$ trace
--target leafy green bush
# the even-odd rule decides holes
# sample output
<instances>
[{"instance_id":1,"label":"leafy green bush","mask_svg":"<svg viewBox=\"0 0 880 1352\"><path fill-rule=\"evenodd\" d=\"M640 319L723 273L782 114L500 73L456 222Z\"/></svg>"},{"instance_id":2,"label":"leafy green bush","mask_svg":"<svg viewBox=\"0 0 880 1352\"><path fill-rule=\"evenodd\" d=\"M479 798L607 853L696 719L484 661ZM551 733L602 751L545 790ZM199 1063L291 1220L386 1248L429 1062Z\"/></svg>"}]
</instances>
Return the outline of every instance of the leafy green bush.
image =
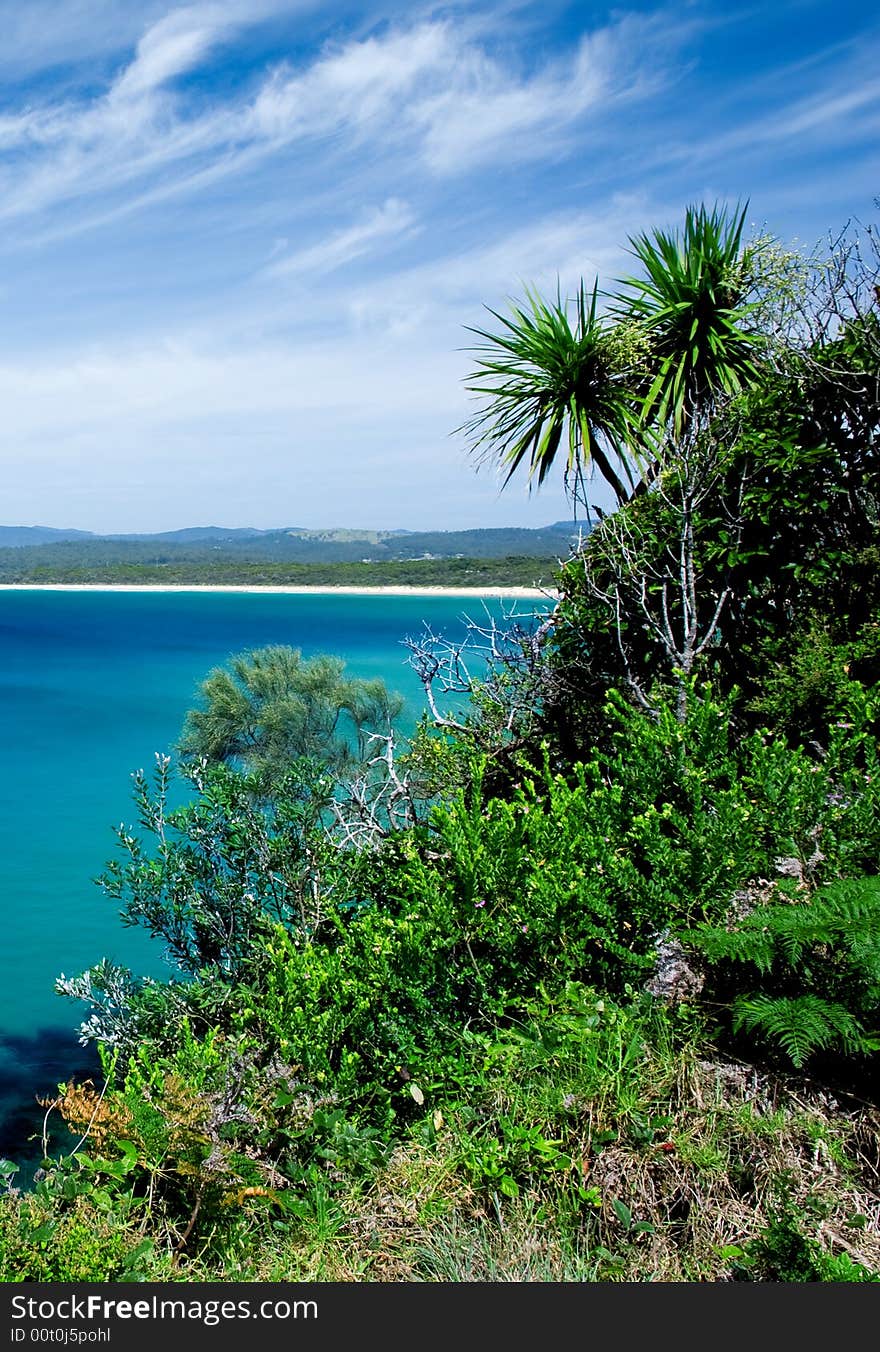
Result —
<instances>
[{"instance_id":1,"label":"leafy green bush","mask_svg":"<svg viewBox=\"0 0 880 1352\"><path fill-rule=\"evenodd\" d=\"M768 643L758 659L763 669L759 690L749 702L749 711L766 725L804 739L821 737L829 723L848 718L856 682L866 687L875 686L880 678L880 625L875 618L859 623L842 624L832 609L821 613L811 613L789 631ZM877 576L880 556L876 547L859 559L862 568L869 570L868 576Z\"/></svg>"},{"instance_id":2,"label":"leafy green bush","mask_svg":"<svg viewBox=\"0 0 880 1352\"><path fill-rule=\"evenodd\" d=\"M0 1282L104 1282L131 1279L143 1274L144 1262L151 1247L136 1230L126 1230L112 1212L82 1199L67 1210L55 1202L44 1203L31 1196L3 1199L0 1203Z\"/></svg>"},{"instance_id":3,"label":"leafy green bush","mask_svg":"<svg viewBox=\"0 0 880 1352\"><path fill-rule=\"evenodd\" d=\"M484 1097L488 1068L523 1022L534 1028L536 991L559 1056L574 1025L584 1054L614 1060L634 1084L643 1035L621 1015L597 1015L594 1003L627 996L650 979L660 939L685 935L712 967L712 994L731 1008L731 1026L773 1036L798 1065L822 1046L868 1051L877 1003L877 898L825 890L811 910L797 889L845 867L858 874L880 842L870 691L829 734L822 761L764 731L737 738L727 702L692 682L683 712L677 697L656 692L653 714L636 709L613 691L606 702L607 738L589 757L562 770L521 760L516 781L504 797L485 790L485 761L472 758L470 782L430 808L423 822L356 849L326 826L320 782L294 772L267 799L250 778L222 766L197 774L193 801L170 810L170 768L160 763L156 785L136 784L143 837L123 832L124 864L107 870L103 885L125 905L124 917L165 938L181 975L166 984L125 982L99 966L90 977L103 1006L86 1027L120 1055L103 1107L114 1114L105 1142L93 1121L90 1146L97 1183L120 1202L126 1192L172 1235L232 1234L244 1198L288 1213L300 1197L360 1176L383 1161L406 1126L423 1120L432 1103L458 1104L468 1178L485 1193L512 1197L533 1179L565 1173L565 1132L557 1111L527 1122L500 1110L490 1123L464 1119ZM757 878L771 876L780 855L796 868L789 892L731 927L730 900ZM590 1011L561 1017L555 1004L573 989L592 990ZM596 1093L607 1093L608 1068L596 1070ZM653 1132L641 1108L631 1127ZM74 1127L91 1121L86 1100ZM114 1176L132 1150L132 1168Z\"/></svg>"},{"instance_id":4,"label":"leafy green bush","mask_svg":"<svg viewBox=\"0 0 880 1352\"><path fill-rule=\"evenodd\" d=\"M851 681L844 714L822 730L824 748L807 750L765 730L758 730L743 741L740 753L742 788L759 809L755 818L761 849L771 870L776 856L790 856L804 863L812 876L821 881L875 872L880 854L880 754L875 727L880 700L880 687L865 688Z\"/></svg>"}]
</instances>

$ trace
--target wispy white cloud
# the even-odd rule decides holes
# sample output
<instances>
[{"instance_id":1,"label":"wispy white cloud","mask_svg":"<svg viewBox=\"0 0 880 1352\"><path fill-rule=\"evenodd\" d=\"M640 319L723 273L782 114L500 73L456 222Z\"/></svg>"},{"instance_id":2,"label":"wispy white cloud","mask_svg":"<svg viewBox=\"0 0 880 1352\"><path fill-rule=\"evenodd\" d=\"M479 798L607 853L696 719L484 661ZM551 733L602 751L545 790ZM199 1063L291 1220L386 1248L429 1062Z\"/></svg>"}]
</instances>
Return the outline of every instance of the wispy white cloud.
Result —
<instances>
[{"instance_id":1,"label":"wispy white cloud","mask_svg":"<svg viewBox=\"0 0 880 1352\"><path fill-rule=\"evenodd\" d=\"M322 135L343 127L356 131L377 123L386 125L405 100L423 97L424 82L452 78L460 52L452 29L446 24L426 23L408 30L391 32L380 38L372 37L327 50L305 69L294 71L281 66L259 92L247 117L253 133L282 143L303 136Z\"/></svg>"},{"instance_id":2,"label":"wispy white cloud","mask_svg":"<svg viewBox=\"0 0 880 1352\"><path fill-rule=\"evenodd\" d=\"M396 142L410 140L427 169L445 175L492 162L503 144L505 157L518 161L542 155L549 145L563 143L590 109L607 113L615 100L629 96L646 97L665 81L666 50L673 42L676 24L628 16L583 37L564 59L549 59L532 73L506 65L448 22L432 22L328 51L311 68L301 72L279 70L255 100L252 117L259 133L281 141L343 129L362 137L379 128ZM651 61L643 61L641 53L650 49Z\"/></svg>"},{"instance_id":3,"label":"wispy white cloud","mask_svg":"<svg viewBox=\"0 0 880 1352\"><path fill-rule=\"evenodd\" d=\"M254 93L214 101L206 111L191 108L178 83L245 22L243 6L214 4L177 9L154 24L140 39L134 57L100 97L26 109L0 118L0 148L17 152L0 174L0 215L8 217L44 211L56 204L122 190L141 205L150 203L154 181L162 174L161 196L196 188L206 171L216 176L236 172L244 158L323 140L335 154L368 145L380 159L396 150L430 173L449 174L491 163L504 143L515 160L533 158L566 141L576 123L601 102L647 90L632 58L637 21L631 19L583 38L564 68L556 59L530 74L505 67L446 22L428 22L328 48L298 70L278 66Z\"/></svg>"},{"instance_id":4,"label":"wispy white cloud","mask_svg":"<svg viewBox=\"0 0 880 1352\"><path fill-rule=\"evenodd\" d=\"M415 233L416 216L408 204L395 198L389 198L382 206L365 212L355 224L330 233L320 242L273 260L264 271L266 275L274 278L304 273L310 277L328 273L370 252L380 241Z\"/></svg>"},{"instance_id":5,"label":"wispy white cloud","mask_svg":"<svg viewBox=\"0 0 880 1352\"><path fill-rule=\"evenodd\" d=\"M582 37L574 52L551 62L528 77L517 76L475 48L459 53L452 80L417 102L411 111L411 120L424 136L423 152L428 165L437 173L451 173L487 162L502 153L512 163L531 158L566 143L576 125L592 110L604 124L617 100L631 94L645 97L665 81L664 61L655 49L653 71L642 65L638 54L648 46L653 24L628 18Z\"/></svg>"},{"instance_id":6,"label":"wispy white cloud","mask_svg":"<svg viewBox=\"0 0 880 1352\"><path fill-rule=\"evenodd\" d=\"M0 218L32 214L78 198L91 198L140 185L136 193L145 205L151 198L142 186L164 173L181 174L181 187L212 158L228 173L236 162L229 149L249 139L243 128L243 109L218 103L193 116L187 114L186 101L172 86L174 81L198 68L213 49L234 36L236 31L279 7L280 0L256 0L246 5L240 0L219 0L212 4L196 4L173 10L148 27L137 43L133 57L120 68L103 93L86 99L69 97L59 103L45 103L0 117L0 151L15 152L11 161L0 165Z\"/></svg>"},{"instance_id":7,"label":"wispy white cloud","mask_svg":"<svg viewBox=\"0 0 880 1352\"><path fill-rule=\"evenodd\" d=\"M235 24L234 12L218 6L194 6L171 12L147 31L138 43L135 59L127 66L111 88L107 101L109 105L136 103L170 80L197 66L215 42Z\"/></svg>"},{"instance_id":8,"label":"wispy white cloud","mask_svg":"<svg viewBox=\"0 0 880 1352\"><path fill-rule=\"evenodd\" d=\"M174 99L162 89L170 80L194 68L212 46L230 33L235 21L233 11L216 6L198 6L175 11L150 28L139 43L135 55L100 98L34 109L0 119L0 146L20 152L0 173L0 186L3 192L0 215L11 216L28 214L77 196L93 196L138 181L174 163L216 148L222 140L214 115L188 120L178 114Z\"/></svg>"},{"instance_id":9,"label":"wispy white cloud","mask_svg":"<svg viewBox=\"0 0 880 1352\"><path fill-rule=\"evenodd\" d=\"M870 108L880 112L880 79L872 78L853 84L848 80L843 88L837 81L833 86L804 99L799 99L782 112L780 116L768 119L760 134L754 125L742 131L761 135L762 139L770 141L818 134L844 135L848 138L867 128L855 126L850 119Z\"/></svg>"},{"instance_id":10,"label":"wispy white cloud","mask_svg":"<svg viewBox=\"0 0 880 1352\"><path fill-rule=\"evenodd\" d=\"M652 158L656 163L666 159L698 164L746 153L752 160L757 155L790 152L792 156L815 160L820 150L871 142L880 124L880 82L875 73L880 43L842 43L832 51L795 64L790 71L778 72L772 85L766 77L727 96L721 130L711 123L699 135L658 144ZM761 104L760 112L753 112L755 103Z\"/></svg>"},{"instance_id":11,"label":"wispy white cloud","mask_svg":"<svg viewBox=\"0 0 880 1352\"><path fill-rule=\"evenodd\" d=\"M582 279L610 289L616 277L630 270L626 252L627 234L638 230L671 208L653 196L619 195L593 211L573 210L550 213L499 234L496 238L409 265L351 286L338 298L356 328L419 335L419 341L428 341L430 333L443 332L444 340L459 347L466 340L465 325L493 326L486 306L506 313L510 302L523 302L526 287L570 299Z\"/></svg>"},{"instance_id":12,"label":"wispy white cloud","mask_svg":"<svg viewBox=\"0 0 880 1352\"><path fill-rule=\"evenodd\" d=\"M4 36L0 48L0 70L7 73L7 82L17 83L50 70L55 80L73 79L83 68L91 72L126 63L129 54L152 28L159 28L178 13L207 8L236 22L251 23L274 14L295 13L316 7L320 0L211 0L177 9L167 0L65 0L0 0L0 31Z\"/></svg>"}]
</instances>

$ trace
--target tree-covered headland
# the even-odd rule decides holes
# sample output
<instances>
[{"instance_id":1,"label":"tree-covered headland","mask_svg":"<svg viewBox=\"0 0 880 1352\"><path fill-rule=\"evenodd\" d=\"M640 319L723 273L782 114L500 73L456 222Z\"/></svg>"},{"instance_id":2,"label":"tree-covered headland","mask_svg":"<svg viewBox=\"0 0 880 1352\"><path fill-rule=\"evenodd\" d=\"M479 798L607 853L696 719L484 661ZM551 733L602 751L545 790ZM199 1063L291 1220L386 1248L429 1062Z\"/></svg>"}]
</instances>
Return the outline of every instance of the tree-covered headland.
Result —
<instances>
[{"instance_id":1,"label":"tree-covered headland","mask_svg":"<svg viewBox=\"0 0 880 1352\"><path fill-rule=\"evenodd\" d=\"M162 939L178 974L163 984L104 963L58 986L89 1005L82 1036L97 1043L104 1076L47 1092L47 1110L77 1135L75 1149L48 1155L33 1191L16 1192L11 1164L0 1216L0 1259L5 1280L867 1281L880 1279L877 1098L880 1039L880 479L880 259L874 227L851 226L809 256L745 233L745 213L693 207L680 226L631 239L633 273L606 293L585 284L571 301L531 294L474 336L473 415L464 429L476 459L539 483L558 472L595 527L553 578L560 598L549 618L472 633L473 647L451 651L427 634L409 644L425 693L426 717L407 741L395 730L393 698L281 651L246 655L208 680L176 750L135 783L137 825L123 830L100 884L123 918ZM616 507L601 513L589 501L595 474L609 484ZM357 725L342 750L339 718Z\"/></svg>"}]
</instances>

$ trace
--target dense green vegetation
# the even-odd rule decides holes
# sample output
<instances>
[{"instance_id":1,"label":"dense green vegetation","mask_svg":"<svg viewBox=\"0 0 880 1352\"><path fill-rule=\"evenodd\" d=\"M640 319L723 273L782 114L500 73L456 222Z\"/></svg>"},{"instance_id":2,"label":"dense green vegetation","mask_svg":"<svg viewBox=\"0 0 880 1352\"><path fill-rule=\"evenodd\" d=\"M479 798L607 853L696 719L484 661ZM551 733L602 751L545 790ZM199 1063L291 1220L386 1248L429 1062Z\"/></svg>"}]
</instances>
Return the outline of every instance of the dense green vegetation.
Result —
<instances>
[{"instance_id":1,"label":"dense green vegetation","mask_svg":"<svg viewBox=\"0 0 880 1352\"><path fill-rule=\"evenodd\" d=\"M124 828L100 884L124 919L162 938L179 974L170 982L143 981L106 961L58 987L89 1006L82 1036L98 1043L104 1082L63 1084L46 1104L80 1139L75 1150L49 1156L32 1192L10 1190L0 1211L0 1269L7 1280L700 1281L880 1281L877 1054L880 1049L880 613L876 566L880 544L880 322L874 233L843 235L827 258L787 256L771 240L742 241L742 215L693 209L681 229L632 240L642 271L602 306L583 288L572 309L534 297L481 339L472 387L484 402L470 425L475 454L544 479L562 446L570 492L584 504L591 465L611 483L619 502L554 576L560 603L540 630L489 631L463 707L460 655L428 638L412 651L430 710L406 747L389 732L350 741L352 760L267 735L248 672L269 669L300 695L301 664L254 653L203 693L212 719L227 699L247 715L255 749L185 732L187 755L136 778L136 827Z\"/></svg>"},{"instance_id":2,"label":"dense green vegetation","mask_svg":"<svg viewBox=\"0 0 880 1352\"><path fill-rule=\"evenodd\" d=\"M205 586L324 586L344 587L415 586L447 586L480 588L502 586L552 586L558 558L522 557L421 559L375 563L282 563L242 561L228 558L202 562L175 561L157 562L68 563L56 555L48 562L38 561L38 549L0 551L0 583L18 584Z\"/></svg>"}]
</instances>

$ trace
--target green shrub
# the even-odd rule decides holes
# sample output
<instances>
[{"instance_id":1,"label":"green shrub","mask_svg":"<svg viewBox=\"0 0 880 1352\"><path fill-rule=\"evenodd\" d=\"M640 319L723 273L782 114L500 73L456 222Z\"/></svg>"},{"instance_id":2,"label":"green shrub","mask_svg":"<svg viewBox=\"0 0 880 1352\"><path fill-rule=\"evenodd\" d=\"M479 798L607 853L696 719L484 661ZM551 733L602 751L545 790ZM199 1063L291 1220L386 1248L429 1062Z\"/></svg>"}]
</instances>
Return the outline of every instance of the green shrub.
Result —
<instances>
[{"instance_id":1,"label":"green shrub","mask_svg":"<svg viewBox=\"0 0 880 1352\"><path fill-rule=\"evenodd\" d=\"M111 1206L80 1195L68 1204L48 1193L44 1195L7 1196L0 1201L0 1282L103 1282L141 1277L153 1246Z\"/></svg>"},{"instance_id":2,"label":"green shrub","mask_svg":"<svg viewBox=\"0 0 880 1352\"><path fill-rule=\"evenodd\" d=\"M775 1198L769 1212L769 1221L760 1234L746 1244L744 1251L734 1267L734 1275L743 1280L796 1283L831 1282L879 1282L880 1274L872 1272L845 1253L833 1256L815 1239L804 1233L805 1225L811 1217L811 1204L798 1208L792 1193L790 1177L784 1176L777 1181Z\"/></svg>"}]
</instances>

